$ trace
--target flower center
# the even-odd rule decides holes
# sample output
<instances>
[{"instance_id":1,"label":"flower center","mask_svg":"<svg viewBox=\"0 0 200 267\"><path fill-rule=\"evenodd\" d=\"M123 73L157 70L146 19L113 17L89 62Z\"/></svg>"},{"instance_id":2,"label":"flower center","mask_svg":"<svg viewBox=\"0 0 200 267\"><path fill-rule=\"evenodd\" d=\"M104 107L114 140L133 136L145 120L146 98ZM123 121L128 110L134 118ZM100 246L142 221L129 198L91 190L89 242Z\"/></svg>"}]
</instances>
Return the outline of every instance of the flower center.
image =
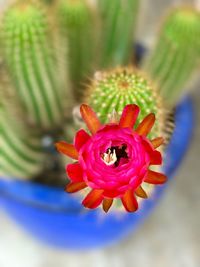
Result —
<instances>
[{"instance_id":1,"label":"flower center","mask_svg":"<svg viewBox=\"0 0 200 267\"><path fill-rule=\"evenodd\" d=\"M116 168L118 165L119 167L120 161L125 158L127 163L128 155L126 151L127 145L123 144L122 146L113 146L107 149L105 153L102 154L102 160L103 160L105 164L109 166L114 164Z\"/></svg>"}]
</instances>

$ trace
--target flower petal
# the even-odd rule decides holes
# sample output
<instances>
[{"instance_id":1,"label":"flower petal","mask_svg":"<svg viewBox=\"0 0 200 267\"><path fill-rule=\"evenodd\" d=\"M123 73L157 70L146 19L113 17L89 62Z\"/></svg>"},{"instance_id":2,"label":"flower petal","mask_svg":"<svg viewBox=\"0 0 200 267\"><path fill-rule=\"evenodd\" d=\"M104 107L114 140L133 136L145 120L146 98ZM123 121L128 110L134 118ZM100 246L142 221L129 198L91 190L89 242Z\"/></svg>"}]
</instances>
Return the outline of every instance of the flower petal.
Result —
<instances>
[{"instance_id":1,"label":"flower petal","mask_svg":"<svg viewBox=\"0 0 200 267\"><path fill-rule=\"evenodd\" d=\"M146 198L144 199L148 198L147 194L146 193L142 187L140 186L135 190L135 194L139 197L142 198Z\"/></svg>"},{"instance_id":2,"label":"flower petal","mask_svg":"<svg viewBox=\"0 0 200 267\"><path fill-rule=\"evenodd\" d=\"M74 182L70 183L66 186L65 191L69 193L74 193L79 191L87 187L87 184L85 182L81 182L73 183Z\"/></svg>"},{"instance_id":3,"label":"flower petal","mask_svg":"<svg viewBox=\"0 0 200 267\"><path fill-rule=\"evenodd\" d=\"M145 140L145 137L142 142L142 143L145 148L145 149L149 156L150 160L150 165L161 165L162 163L162 156L160 152L155 150L154 149L152 144L147 140Z\"/></svg>"},{"instance_id":4,"label":"flower petal","mask_svg":"<svg viewBox=\"0 0 200 267\"><path fill-rule=\"evenodd\" d=\"M58 151L63 154L68 156L74 159L78 159L78 152L74 146L75 145L69 144L68 143L64 141L59 141L61 142L57 142L55 145Z\"/></svg>"},{"instance_id":5,"label":"flower petal","mask_svg":"<svg viewBox=\"0 0 200 267\"><path fill-rule=\"evenodd\" d=\"M120 127L124 128L128 127L133 128L134 125L136 121L140 110L138 106L133 104L132 104L125 106L125 107L122 113L119 124Z\"/></svg>"},{"instance_id":6,"label":"flower petal","mask_svg":"<svg viewBox=\"0 0 200 267\"><path fill-rule=\"evenodd\" d=\"M122 202L125 208L128 212L135 212L138 208L138 204L136 199L134 195L132 190L127 190L126 192L121 199Z\"/></svg>"},{"instance_id":7,"label":"flower petal","mask_svg":"<svg viewBox=\"0 0 200 267\"><path fill-rule=\"evenodd\" d=\"M80 130L76 133L75 140L74 144L76 149L79 151L84 144L90 139L90 135L84 130L82 129Z\"/></svg>"},{"instance_id":8,"label":"flower petal","mask_svg":"<svg viewBox=\"0 0 200 267\"><path fill-rule=\"evenodd\" d=\"M97 189L93 189L85 198L82 202L83 205L88 208L92 209L96 208L100 205L103 200L103 191L105 190Z\"/></svg>"},{"instance_id":9,"label":"flower petal","mask_svg":"<svg viewBox=\"0 0 200 267\"><path fill-rule=\"evenodd\" d=\"M150 165L161 165L162 163L162 156L160 152L158 151L153 151L150 155Z\"/></svg>"},{"instance_id":10,"label":"flower petal","mask_svg":"<svg viewBox=\"0 0 200 267\"><path fill-rule=\"evenodd\" d=\"M164 142L164 138L160 137L156 138L152 140L151 139L151 143L155 149L162 145Z\"/></svg>"},{"instance_id":11,"label":"flower petal","mask_svg":"<svg viewBox=\"0 0 200 267\"><path fill-rule=\"evenodd\" d=\"M68 164L66 168L66 171L70 179L74 182L83 182L83 171L79 163L74 163L72 164Z\"/></svg>"},{"instance_id":12,"label":"flower petal","mask_svg":"<svg viewBox=\"0 0 200 267\"><path fill-rule=\"evenodd\" d=\"M144 178L144 182L152 184L162 184L166 182L167 180L167 176L161 173L156 172L149 170L148 169L148 173L145 179Z\"/></svg>"},{"instance_id":13,"label":"flower petal","mask_svg":"<svg viewBox=\"0 0 200 267\"><path fill-rule=\"evenodd\" d=\"M147 136L151 130L155 122L155 115L152 113L150 113L150 114L146 116L143 120L138 126L136 130L136 131L139 135L143 135Z\"/></svg>"},{"instance_id":14,"label":"flower petal","mask_svg":"<svg viewBox=\"0 0 200 267\"><path fill-rule=\"evenodd\" d=\"M101 125L100 121L99 120L96 115L96 114L88 105L84 104L82 104L80 108L80 112L82 117L91 133L94 134L100 129Z\"/></svg>"},{"instance_id":15,"label":"flower petal","mask_svg":"<svg viewBox=\"0 0 200 267\"><path fill-rule=\"evenodd\" d=\"M103 201L103 210L107 213L112 205L113 203L113 199L109 198L105 198Z\"/></svg>"}]
</instances>

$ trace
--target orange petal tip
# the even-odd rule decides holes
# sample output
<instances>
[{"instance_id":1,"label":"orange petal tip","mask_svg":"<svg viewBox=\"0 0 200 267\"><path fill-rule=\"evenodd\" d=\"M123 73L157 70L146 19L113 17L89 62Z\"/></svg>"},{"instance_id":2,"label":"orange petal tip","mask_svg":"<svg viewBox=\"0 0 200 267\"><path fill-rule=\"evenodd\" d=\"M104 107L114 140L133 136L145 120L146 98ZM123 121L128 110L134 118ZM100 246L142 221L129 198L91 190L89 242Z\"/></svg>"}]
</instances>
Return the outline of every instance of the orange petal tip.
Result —
<instances>
[{"instance_id":1,"label":"orange petal tip","mask_svg":"<svg viewBox=\"0 0 200 267\"><path fill-rule=\"evenodd\" d=\"M87 187L87 184L84 182L78 182L74 183L72 182L70 183L66 186L65 191L69 193L74 193L79 191Z\"/></svg>"},{"instance_id":2,"label":"orange petal tip","mask_svg":"<svg viewBox=\"0 0 200 267\"><path fill-rule=\"evenodd\" d=\"M150 114L146 116L143 120L138 126L136 130L136 131L139 135L143 135L147 136L151 130L155 122L155 115L154 113L150 113Z\"/></svg>"},{"instance_id":3,"label":"orange petal tip","mask_svg":"<svg viewBox=\"0 0 200 267\"><path fill-rule=\"evenodd\" d=\"M126 106L125 107L122 113L119 124L120 127L124 128L128 127L133 128L133 126L134 126L138 116L140 110L138 106L134 104L130 104Z\"/></svg>"},{"instance_id":4,"label":"orange petal tip","mask_svg":"<svg viewBox=\"0 0 200 267\"><path fill-rule=\"evenodd\" d=\"M103 209L105 213L107 213L111 207L113 203L113 199L109 199L107 198L103 200Z\"/></svg>"},{"instance_id":5,"label":"orange petal tip","mask_svg":"<svg viewBox=\"0 0 200 267\"><path fill-rule=\"evenodd\" d=\"M61 142L57 142L55 145L56 149L61 153L70 157L74 159L78 159L78 152L75 148L74 145L70 144L68 144L68 143L64 141L59 141Z\"/></svg>"},{"instance_id":6,"label":"orange petal tip","mask_svg":"<svg viewBox=\"0 0 200 267\"><path fill-rule=\"evenodd\" d=\"M85 104L82 104L80 107L80 112L82 117L91 133L94 134L100 129L101 125L101 124L96 114L91 107Z\"/></svg>"}]
</instances>

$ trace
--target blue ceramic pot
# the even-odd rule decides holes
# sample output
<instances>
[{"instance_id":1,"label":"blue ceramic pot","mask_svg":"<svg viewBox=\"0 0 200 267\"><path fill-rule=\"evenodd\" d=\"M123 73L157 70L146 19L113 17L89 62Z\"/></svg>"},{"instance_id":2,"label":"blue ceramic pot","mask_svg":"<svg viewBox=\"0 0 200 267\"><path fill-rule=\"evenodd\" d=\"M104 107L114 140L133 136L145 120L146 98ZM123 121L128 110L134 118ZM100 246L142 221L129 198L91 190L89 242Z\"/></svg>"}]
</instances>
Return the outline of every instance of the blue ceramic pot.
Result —
<instances>
[{"instance_id":1,"label":"blue ceramic pot","mask_svg":"<svg viewBox=\"0 0 200 267\"><path fill-rule=\"evenodd\" d=\"M144 201L138 212L131 214L125 213L121 216L111 212L105 215L98 211L88 211L82 208L80 201L65 193L63 188L57 189L29 182L17 181L7 181L0 178L0 206L20 225L35 237L48 244L58 247L72 249L85 249L103 246L114 243L129 235L129 233L136 229L152 210L168 185L161 186L157 186L154 194L148 199ZM186 154L192 135L194 124L194 115L192 102L190 98L185 98L176 110L175 118L176 128L170 143L167 147L164 170L168 177L171 179L178 168L184 155Z\"/></svg>"}]
</instances>

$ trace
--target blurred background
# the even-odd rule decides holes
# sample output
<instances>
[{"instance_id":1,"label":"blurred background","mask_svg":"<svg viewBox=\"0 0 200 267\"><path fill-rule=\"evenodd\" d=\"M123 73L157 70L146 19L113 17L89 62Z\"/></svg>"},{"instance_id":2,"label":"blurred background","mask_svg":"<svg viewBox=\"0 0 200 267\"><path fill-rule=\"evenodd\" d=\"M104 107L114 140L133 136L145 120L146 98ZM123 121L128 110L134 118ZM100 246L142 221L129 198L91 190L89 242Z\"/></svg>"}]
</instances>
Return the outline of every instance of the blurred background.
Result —
<instances>
[{"instance_id":1,"label":"blurred background","mask_svg":"<svg viewBox=\"0 0 200 267\"><path fill-rule=\"evenodd\" d=\"M176 177L170 184L164 196L150 217L140 226L138 230L122 242L114 246L99 250L79 252L62 251L42 245L32 237L27 234L19 227L14 223L0 210L0 267L83 267L133 267L139 266L144 267L200 267L200 233L199 229L200 219L200 196L199 192L200 184L199 170L200 132L200 87L197 83L196 89L192 93L196 115L196 126L189 150L179 171L177 172ZM147 45L151 45L157 26L159 19L169 6L182 1L162 0L141 0L142 7L140 13L137 34L137 40ZM9 2L0 0L1 10Z\"/></svg>"}]
</instances>

